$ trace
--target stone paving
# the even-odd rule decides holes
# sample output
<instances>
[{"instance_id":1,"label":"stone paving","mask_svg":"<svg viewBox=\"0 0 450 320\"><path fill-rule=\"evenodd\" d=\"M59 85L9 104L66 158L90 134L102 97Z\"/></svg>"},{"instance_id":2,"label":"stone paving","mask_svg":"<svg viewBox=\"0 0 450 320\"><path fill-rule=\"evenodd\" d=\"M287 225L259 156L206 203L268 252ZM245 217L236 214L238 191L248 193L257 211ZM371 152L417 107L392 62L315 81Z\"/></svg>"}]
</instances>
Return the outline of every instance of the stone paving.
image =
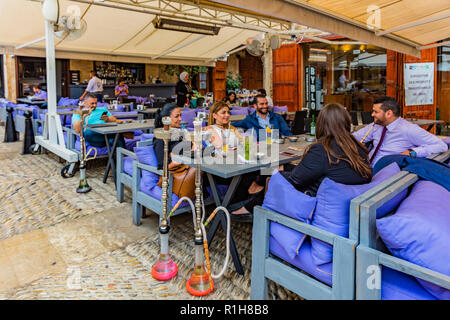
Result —
<instances>
[{"instance_id":1,"label":"stone paving","mask_svg":"<svg viewBox=\"0 0 450 320\"><path fill-rule=\"evenodd\" d=\"M0 143L0 299L194 299L184 288L193 266L193 233L192 218L189 214L173 217L171 223L170 248L172 257L179 267L179 275L170 281L162 283L152 278L150 268L159 255L158 234L158 216L151 213L138 228L131 223L131 202L129 190L126 191L126 200L123 204L116 201L114 185L110 179L106 185L102 183L104 167L101 162L91 165L88 171L88 181L93 190L83 196L74 192L78 184L78 174L72 179L63 179L60 175L61 164L54 155L45 154L37 156L21 155L22 141L14 143ZM233 233L245 271L244 277L237 274L231 261L223 278L215 282L214 293L199 299L249 299L250 293L251 241L251 224L240 223L233 226ZM225 238L219 230L210 248L212 268L217 272L222 266L225 255ZM296 299L300 298L280 287L269 282L270 298ZM0 141L3 141L4 127L0 127Z\"/></svg>"}]
</instances>

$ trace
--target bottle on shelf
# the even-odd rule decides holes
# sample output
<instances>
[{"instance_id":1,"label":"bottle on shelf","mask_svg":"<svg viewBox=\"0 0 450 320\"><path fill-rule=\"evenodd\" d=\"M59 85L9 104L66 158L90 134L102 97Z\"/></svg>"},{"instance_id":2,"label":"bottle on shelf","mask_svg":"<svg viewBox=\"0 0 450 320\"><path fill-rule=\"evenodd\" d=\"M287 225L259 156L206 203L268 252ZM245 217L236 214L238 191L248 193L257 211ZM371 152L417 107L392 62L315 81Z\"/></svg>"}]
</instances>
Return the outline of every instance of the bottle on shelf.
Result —
<instances>
[{"instance_id":1,"label":"bottle on shelf","mask_svg":"<svg viewBox=\"0 0 450 320\"><path fill-rule=\"evenodd\" d=\"M311 136L315 136L316 125L315 124L315 118L313 114L312 116L312 120L310 126L310 134Z\"/></svg>"}]
</instances>

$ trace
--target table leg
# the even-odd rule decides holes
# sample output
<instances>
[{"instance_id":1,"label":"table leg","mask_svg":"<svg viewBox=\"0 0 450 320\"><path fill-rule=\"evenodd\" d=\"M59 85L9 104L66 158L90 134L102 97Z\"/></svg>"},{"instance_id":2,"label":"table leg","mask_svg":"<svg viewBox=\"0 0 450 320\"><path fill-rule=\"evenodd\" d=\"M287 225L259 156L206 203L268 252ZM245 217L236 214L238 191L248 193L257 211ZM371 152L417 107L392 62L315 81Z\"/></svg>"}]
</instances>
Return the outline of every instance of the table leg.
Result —
<instances>
[{"instance_id":1,"label":"table leg","mask_svg":"<svg viewBox=\"0 0 450 320\"><path fill-rule=\"evenodd\" d=\"M110 147L108 135L105 135L106 146L108 151L108 162L103 180L103 183L106 183L108 176L110 168L112 169L114 181L114 182L116 186L116 172L114 159L114 155L116 148L119 135L119 133L116 133L114 139L112 147Z\"/></svg>"},{"instance_id":2,"label":"table leg","mask_svg":"<svg viewBox=\"0 0 450 320\"><path fill-rule=\"evenodd\" d=\"M220 206L227 207L233 196L241 179L241 176L237 176L233 177L232 181L222 203L220 203L217 187L214 180L212 176L208 174L208 179L209 179L214 198L216 202L216 205ZM207 239L209 246L215 235L220 224L225 234L226 233L227 227L227 221L226 216L224 212L220 211L213 220L210 228L207 235ZM243 275L244 273L238 252L233 238L231 228L230 230L230 251L237 273Z\"/></svg>"}]
</instances>

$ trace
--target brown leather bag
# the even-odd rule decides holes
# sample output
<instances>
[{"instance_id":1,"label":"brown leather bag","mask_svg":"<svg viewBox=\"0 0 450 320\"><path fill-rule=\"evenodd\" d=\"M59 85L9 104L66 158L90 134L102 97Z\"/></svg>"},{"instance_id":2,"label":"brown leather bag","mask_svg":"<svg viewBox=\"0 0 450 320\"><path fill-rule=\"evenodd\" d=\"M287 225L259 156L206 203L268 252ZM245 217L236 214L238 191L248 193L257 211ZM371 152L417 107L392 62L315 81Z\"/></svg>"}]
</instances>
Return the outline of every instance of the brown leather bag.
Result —
<instances>
[{"instance_id":1,"label":"brown leather bag","mask_svg":"<svg viewBox=\"0 0 450 320\"><path fill-rule=\"evenodd\" d=\"M123 134L124 138L130 139L134 139L134 132L124 132Z\"/></svg>"},{"instance_id":2,"label":"brown leather bag","mask_svg":"<svg viewBox=\"0 0 450 320\"><path fill-rule=\"evenodd\" d=\"M195 180L196 168L191 167L187 165L180 165L176 167L169 170L169 173L173 175L173 181L172 192L180 198L186 196L191 199L195 199ZM162 188L162 175L157 185Z\"/></svg>"}]
</instances>

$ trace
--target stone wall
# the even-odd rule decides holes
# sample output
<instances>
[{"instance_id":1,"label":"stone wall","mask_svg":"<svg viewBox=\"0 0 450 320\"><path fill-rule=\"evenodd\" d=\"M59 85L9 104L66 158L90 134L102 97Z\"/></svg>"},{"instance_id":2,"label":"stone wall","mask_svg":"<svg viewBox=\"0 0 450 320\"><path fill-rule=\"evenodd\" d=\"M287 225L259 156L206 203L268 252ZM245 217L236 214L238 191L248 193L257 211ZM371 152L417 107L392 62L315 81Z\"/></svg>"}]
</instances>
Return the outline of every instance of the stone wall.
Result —
<instances>
[{"instance_id":1,"label":"stone wall","mask_svg":"<svg viewBox=\"0 0 450 320\"><path fill-rule=\"evenodd\" d=\"M5 98L11 101L15 101L17 97L17 93L16 72L16 61L17 57L16 56L12 56L8 54L4 54L4 74Z\"/></svg>"}]
</instances>

